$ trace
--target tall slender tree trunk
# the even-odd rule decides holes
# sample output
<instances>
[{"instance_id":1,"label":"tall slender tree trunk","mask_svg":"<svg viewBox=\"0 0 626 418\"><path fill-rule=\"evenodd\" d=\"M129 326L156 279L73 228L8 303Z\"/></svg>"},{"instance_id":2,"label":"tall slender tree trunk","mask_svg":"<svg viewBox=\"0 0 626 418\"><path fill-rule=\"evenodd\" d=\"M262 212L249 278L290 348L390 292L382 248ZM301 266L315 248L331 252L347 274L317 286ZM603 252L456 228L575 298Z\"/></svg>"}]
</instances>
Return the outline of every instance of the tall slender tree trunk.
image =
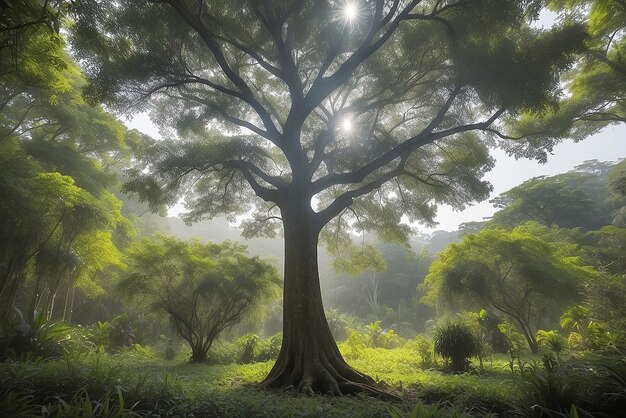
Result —
<instances>
[{"instance_id":1,"label":"tall slender tree trunk","mask_svg":"<svg viewBox=\"0 0 626 418\"><path fill-rule=\"evenodd\" d=\"M304 394L325 393L336 395L366 391L385 396L385 393L375 388L375 382L368 376L360 373L350 367L343 359L331 334L324 312L320 287L318 267L317 250L319 232L314 219L315 214L311 208L310 200L304 199L298 202L289 202L287 206L282 208L285 252L284 285L283 339L280 354L274 366L262 384L267 387L285 388L292 387Z\"/></svg>"}]
</instances>

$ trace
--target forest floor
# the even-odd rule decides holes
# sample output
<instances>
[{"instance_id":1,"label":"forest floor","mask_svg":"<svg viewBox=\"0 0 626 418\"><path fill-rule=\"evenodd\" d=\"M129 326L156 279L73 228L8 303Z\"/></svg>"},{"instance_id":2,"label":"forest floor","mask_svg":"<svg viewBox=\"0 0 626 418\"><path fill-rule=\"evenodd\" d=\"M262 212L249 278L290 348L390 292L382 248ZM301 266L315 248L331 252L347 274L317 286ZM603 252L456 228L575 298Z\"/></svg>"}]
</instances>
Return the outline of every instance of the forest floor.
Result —
<instances>
[{"instance_id":1,"label":"forest floor","mask_svg":"<svg viewBox=\"0 0 626 418\"><path fill-rule=\"evenodd\" d=\"M367 396L330 397L326 396L303 397L289 391L280 392L263 390L256 386L270 370L273 361L242 365L221 365L189 364L182 358L166 361L141 348L119 354L109 354L102 351L89 354L45 361L17 361L0 363L0 393L5 395L0 404L0 415L13 416L79 416L83 414L111 416L263 417L368 417L409 416L423 417L510 416L517 403L517 385L504 356L486 360L482 371L461 375L444 374L436 368L424 369L417 354L412 356L403 349L363 349L356 358L348 359L349 363L359 370L372 376L385 389L403 399L402 403L389 403Z\"/></svg>"}]
</instances>

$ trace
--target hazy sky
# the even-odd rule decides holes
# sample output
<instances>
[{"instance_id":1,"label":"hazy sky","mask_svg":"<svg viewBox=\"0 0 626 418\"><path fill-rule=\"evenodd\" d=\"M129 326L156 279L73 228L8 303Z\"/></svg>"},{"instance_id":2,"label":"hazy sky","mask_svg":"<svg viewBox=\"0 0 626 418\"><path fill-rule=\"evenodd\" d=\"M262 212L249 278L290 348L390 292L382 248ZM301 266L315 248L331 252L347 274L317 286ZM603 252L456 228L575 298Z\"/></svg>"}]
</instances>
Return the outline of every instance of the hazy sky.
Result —
<instances>
[{"instance_id":1,"label":"hazy sky","mask_svg":"<svg viewBox=\"0 0 626 418\"><path fill-rule=\"evenodd\" d=\"M492 155L496 160L496 164L493 170L486 175L485 179L493 185L494 189L490 199L533 177L544 175L552 175L569 171L586 160L597 159L601 161L616 161L621 158L626 158L626 125L609 126L598 134L578 143L568 140L556 146L553 153L545 164L541 164L533 160L524 159L516 160L498 149L492 151ZM440 206L436 220L439 224L434 229L416 225L420 232L431 232L437 229L449 230L456 230L460 223L470 221L479 221L494 214L495 208L487 200L466 208L463 212L453 211L449 206ZM158 129L150 120L146 114L140 114L133 117L132 121L125 121L126 125L139 130L154 137L159 137ZM170 215L175 215L183 207L170 211Z\"/></svg>"},{"instance_id":2,"label":"hazy sky","mask_svg":"<svg viewBox=\"0 0 626 418\"><path fill-rule=\"evenodd\" d=\"M490 199L533 177L544 175L552 175L569 171L586 160L615 161L626 156L626 125L608 127L598 134L577 143L569 140L557 145L545 164L541 164L534 160L523 159L517 160L508 156L501 150L493 150L492 155L496 160L495 168L484 177L495 187ZM454 212L450 207L444 206L439 208L437 219L439 225L434 229L455 230L460 223L468 221L479 221L486 217L490 217L495 211L491 203L487 200L468 208L462 212Z\"/></svg>"}]
</instances>

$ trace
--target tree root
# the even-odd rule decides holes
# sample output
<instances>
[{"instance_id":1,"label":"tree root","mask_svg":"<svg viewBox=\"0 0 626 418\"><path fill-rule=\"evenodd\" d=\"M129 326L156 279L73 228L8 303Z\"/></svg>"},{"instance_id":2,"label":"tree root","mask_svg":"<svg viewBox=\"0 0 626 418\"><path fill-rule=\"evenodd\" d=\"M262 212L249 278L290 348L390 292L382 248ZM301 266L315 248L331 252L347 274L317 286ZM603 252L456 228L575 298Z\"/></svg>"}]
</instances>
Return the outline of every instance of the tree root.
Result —
<instances>
[{"instance_id":1,"label":"tree root","mask_svg":"<svg viewBox=\"0 0 626 418\"><path fill-rule=\"evenodd\" d=\"M297 393L307 396L318 394L334 396L352 395L359 393L365 393L386 401L401 402L400 398L377 387L376 382L370 377L360 373L349 366L341 359L335 362L330 362L323 353L318 360L308 361L306 367L303 362L283 361L276 365L268 377L261 383L262 387L269 389L287 389L294 388Z\"/></svg>"}]
</instances>

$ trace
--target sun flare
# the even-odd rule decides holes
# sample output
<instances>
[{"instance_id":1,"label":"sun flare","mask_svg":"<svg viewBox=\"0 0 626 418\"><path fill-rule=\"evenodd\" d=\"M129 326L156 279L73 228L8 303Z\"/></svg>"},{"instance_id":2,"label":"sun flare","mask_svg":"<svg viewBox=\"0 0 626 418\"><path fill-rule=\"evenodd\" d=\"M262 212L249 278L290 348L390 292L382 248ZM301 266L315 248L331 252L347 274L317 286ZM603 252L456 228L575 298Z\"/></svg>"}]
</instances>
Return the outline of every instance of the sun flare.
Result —
<instances>
[{"instance_id":1,"label":"sun flare","mask_svg":"<svg viewBox=\"0 0 626 418\"><path fill-rule=\"evenodd\" d=\"M353 2L346 2L343 11L345 19L349 21L353 21L357 16L358 11L357 8L356 4Z\"/></svg>"},{"instance_id":2,"label":"sun flare","mask_svg":"<svg viewBox=\"0 0 626 418\"><path fill-rule=\"evenodd\" d=\"M353 127L352 120L348 117L347 117L342 121L341 126L342 130L346 133L350 133L353 129Z\"/></svg>"}]
</instances>

